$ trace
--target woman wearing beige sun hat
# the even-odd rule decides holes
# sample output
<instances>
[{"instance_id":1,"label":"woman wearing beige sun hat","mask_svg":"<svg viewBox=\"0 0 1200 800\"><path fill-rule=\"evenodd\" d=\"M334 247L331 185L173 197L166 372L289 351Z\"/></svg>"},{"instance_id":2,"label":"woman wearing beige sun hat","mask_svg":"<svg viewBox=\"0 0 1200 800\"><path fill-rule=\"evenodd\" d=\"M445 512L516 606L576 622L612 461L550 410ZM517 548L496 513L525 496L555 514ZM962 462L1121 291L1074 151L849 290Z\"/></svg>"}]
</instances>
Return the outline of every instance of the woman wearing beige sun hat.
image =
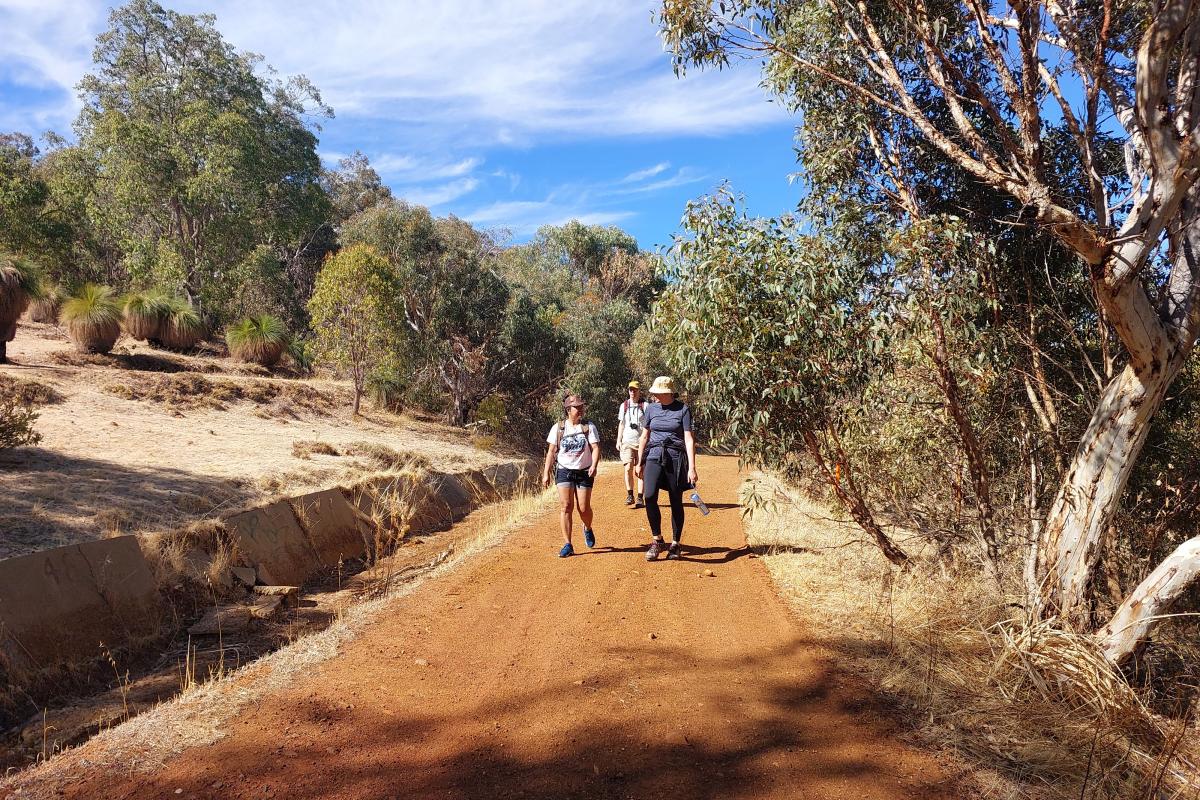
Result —
<instances>
[{"instance_id":1,"label":"woman wearing beige sun hat","mask_svg":"<svg viewBox=\"0 0 1200 800\"><path fill-rule=\"evenodd\" d=\"M654 539L646 554L647 561L656 560L665 545L661 531L661 514L658 504L659 488L667 491L671 508L672 542L667 551L667 559L678 559L684 519L683 493L698 482L691 410L677 398L673 379L668 376L658 376L648 392L656 402L647 407L642 422L637 472L644 482L644 496L648 522Z\"/></svg>"}]
</instances>

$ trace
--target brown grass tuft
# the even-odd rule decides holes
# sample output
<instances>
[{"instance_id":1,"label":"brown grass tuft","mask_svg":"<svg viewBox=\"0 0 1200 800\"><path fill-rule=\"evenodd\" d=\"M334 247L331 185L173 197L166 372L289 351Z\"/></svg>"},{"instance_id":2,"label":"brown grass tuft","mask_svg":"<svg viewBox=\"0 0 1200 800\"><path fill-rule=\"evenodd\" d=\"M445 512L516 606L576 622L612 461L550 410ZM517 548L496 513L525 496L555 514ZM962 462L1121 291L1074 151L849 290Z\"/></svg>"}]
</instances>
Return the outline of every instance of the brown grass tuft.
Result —
<instances>
[{"instance_id":1,"label":"brown grass tuft","mask_svg":"<svg viewBox=\"0 0 1200 800\"><path fill-rule=\"evenodd\" d=\"M311 440L294 441L292 448L292 452L293 456L303 459L309 459L314 455L340 456L340 452L332 445L326 442Z\"/></svg>"},{"instance_id":2,"label":"brown grass tuft","mask_svg":"<svg viewBox=\"0 0 1200 800\"><path fill-rule=\"evenodd\" d=\"M353 442L345 448L343 455L365 458L374 466L380 469L394 471L417 470L427 470L431 468L431 462L424 456L409 452L403 453L385 445L365 441Z\"/></svg>"},{"instance_id":3,"label":"brown grass tuft","mask_svg":"<svg viewBox=\"0 0 1200 800\"><path fill-rule=\"evenodd\" d=\"M193 373L175 373L170 374L143 376L105 387L106 392L131 400L144 400L165 405L169 408L179 410L211 409L222 410L237 402L247 402L262 406L285 400L295 409L326 416L341 405L331 392L326 392L306 384L268 381L237 382L219 379L215 380Z\"/></svg>"},{"instance_id":4,"label":"brown grass tuft","mask_svg":"<svg viewBox=\"0 0 1200 800\"><path fill-rule=\"evenodd\" d=\"M37 382L13 377L8 375L0 374L0 396L10 397L20 403L27 405L46 405L60 403L64 397L53 387Z\"/></svg>"}]
</instances>

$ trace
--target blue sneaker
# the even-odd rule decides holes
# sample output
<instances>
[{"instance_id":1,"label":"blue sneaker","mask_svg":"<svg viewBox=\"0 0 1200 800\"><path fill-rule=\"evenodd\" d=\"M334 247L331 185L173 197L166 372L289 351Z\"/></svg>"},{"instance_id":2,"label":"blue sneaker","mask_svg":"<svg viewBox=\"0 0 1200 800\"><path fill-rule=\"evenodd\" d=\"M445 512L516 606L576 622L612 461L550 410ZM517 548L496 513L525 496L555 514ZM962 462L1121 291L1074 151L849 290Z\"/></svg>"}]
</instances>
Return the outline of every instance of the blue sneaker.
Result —
<instances>
[{"instance_id":1,"label":"blue sneaker","mask_svg":"<svg viewBox=\"0 0 1200 800\"><path fill-rule=\"evenodd\" d=\"M559 553L559 557L562 558L568 557L575 554L574 552L572 544L568 542L560 549Z\"/></svg>"},{"instance_id":2,"label":"blue sneaker","mask_svg":"<svg viewBox=\"0 0 1200 800\"><path fill-rule=\"evenodd\" d=\"M596 541L594 531L589 528L585 528L584 533L585 544L590 548L594 548L596 545Z\"/></svg>"}]
</instances>

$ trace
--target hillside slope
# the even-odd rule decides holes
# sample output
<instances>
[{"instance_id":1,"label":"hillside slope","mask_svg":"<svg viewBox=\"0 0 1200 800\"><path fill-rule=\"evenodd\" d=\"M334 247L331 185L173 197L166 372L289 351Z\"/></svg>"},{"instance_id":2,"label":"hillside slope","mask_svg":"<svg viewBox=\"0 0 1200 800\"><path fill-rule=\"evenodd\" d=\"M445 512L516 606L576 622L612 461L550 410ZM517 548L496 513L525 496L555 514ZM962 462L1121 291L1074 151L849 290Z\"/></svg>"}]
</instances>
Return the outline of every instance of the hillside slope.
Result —
<instances>
[{"instance_id":1,"label":"hillside slope","mask_svg":"<svg viewBox=\"0 0 1200 800\"><path fill-rule=\"evenodd\" d=\"M162 352L124 337L111 356L77 355L58 327L24 322L8 349L10 364L0 366L0 375L48 387L52 402L42 407L35 428L43 436L40 446L0 452L0 559L114 534L164 531L195 520L225 514L243 504L328 487L408 458L426 459L435 469L456 470L484 466L508 459L475 448L468 433L435 423L373 411L354 419L350 413L350 389L343 383L321 379L303 379L237 364L216 354L184 355Z\"/></svg>"}]
</instances>

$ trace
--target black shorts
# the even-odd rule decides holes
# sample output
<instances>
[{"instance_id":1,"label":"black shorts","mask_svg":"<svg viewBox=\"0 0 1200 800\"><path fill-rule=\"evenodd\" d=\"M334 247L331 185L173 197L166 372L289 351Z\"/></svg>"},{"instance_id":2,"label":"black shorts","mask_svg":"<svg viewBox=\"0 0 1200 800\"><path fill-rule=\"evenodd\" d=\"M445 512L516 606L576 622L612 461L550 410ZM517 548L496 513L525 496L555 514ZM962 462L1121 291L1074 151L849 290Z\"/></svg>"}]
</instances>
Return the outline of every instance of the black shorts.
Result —
<instances>
[{"instance_id":1,"label":"black shorts","mask_svg":"<svg viewBox=\"0 0 1200 800\"><path fill-rule=\"evenodd\" d=\"M594 484L594 477L588 474L588 469L570 469L557 466L555 474L555 484L558 486L572 486L577 489L592 489Z\"/></svg>"}]
</instances>

